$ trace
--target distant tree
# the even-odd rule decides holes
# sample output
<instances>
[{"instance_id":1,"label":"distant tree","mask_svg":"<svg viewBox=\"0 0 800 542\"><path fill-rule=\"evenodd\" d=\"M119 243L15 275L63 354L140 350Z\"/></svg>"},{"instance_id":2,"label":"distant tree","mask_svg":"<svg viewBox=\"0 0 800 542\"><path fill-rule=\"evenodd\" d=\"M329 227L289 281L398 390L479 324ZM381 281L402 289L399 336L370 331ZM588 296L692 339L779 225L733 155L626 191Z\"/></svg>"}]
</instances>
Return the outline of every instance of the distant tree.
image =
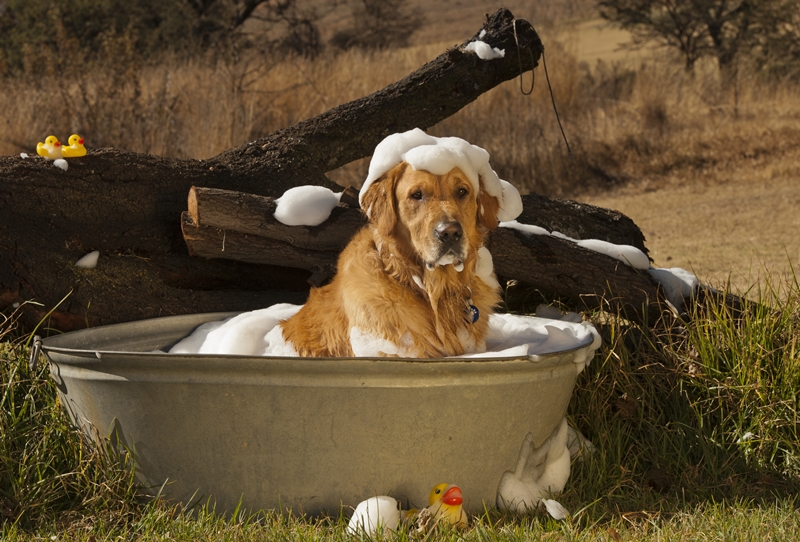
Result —
<instances>
[{"instance_id":1,"label":"distant tree","mask_svg":"<svg viewBox=\"0 0 800 542\"><path fill-rule=\"evenodd\" d=\"M331 44L341 49L347 49L355 47L379 49L397 46L405 46L415 31L424 21L424 17L419 13L412 11L405 0L357 0L352 8L352 18L350 26L336 33L331 40Z\"/></svg>"},{"instance_id":2,"label":"distant tree","mask_svg":"<svg viewBox=\"0 0 800 542\"><path fill-rule=\"evenodd\" d=\"M276 42L279 47L287 51L307 57L313 57L319 54L324 46L317 22L341 4L345 0L331 0L301 3L296 0L273 0L269 5L269 10L263 10L263 14L255 17L272 25L277 25L284 29L283 35L278 38Z\"/></svg>"},{"instance_id":3,"label":"distant tree","mask_svg":"<svg viewBox=\"0 0 800 542\"><path fill-rule=\"evenodd\" d=\"M295 50L319 50L321 42L316 26L320 5L336 5L339 0L139 0L71 0L67 2L50 0L5 0L0 6L0 74L39 70L59 64L61 56L79 54L84 58L91 58L93 54L100 54L109 40L123 35L132 48L143 58L166 51L193 53L227 45L245 46L255 43L264 46L289 44ZM244 32L245 23L258 18L268 24L252 25L263 33ZM318 6L301 10L301 4Z\"/></svg>"},{"instance_id":4,"label":"distant tree","mask_svg":"<svg viewBox=\"0 0 800 542\"><path fill-rule=\"evenodd\" d=\"M637 44L652 41L680 50L686 69L691 70L698 59L707 56L714 56L722 72L731 72L736 60L745 52L763 65L783 47L790 47L781 52L791 57L800 53L800 3L796 0L598 0L601 16L631 31Z\"/></svg>"},{"instance_id":5,"label":"distant tree","mask_svg":"<svg viewBox=\"0 0 800 542\"><path fill-rule=\"evenodd\" d=\"M800 3L796 0L773 0L776 6L772 9L756 11L755 16L758 25L763 28L769 29L769 32L758 33L752 37L752 48L757 67L772 75L784 77L791 76L795 79L800 79Z\"/></svg>"}]
</instances>

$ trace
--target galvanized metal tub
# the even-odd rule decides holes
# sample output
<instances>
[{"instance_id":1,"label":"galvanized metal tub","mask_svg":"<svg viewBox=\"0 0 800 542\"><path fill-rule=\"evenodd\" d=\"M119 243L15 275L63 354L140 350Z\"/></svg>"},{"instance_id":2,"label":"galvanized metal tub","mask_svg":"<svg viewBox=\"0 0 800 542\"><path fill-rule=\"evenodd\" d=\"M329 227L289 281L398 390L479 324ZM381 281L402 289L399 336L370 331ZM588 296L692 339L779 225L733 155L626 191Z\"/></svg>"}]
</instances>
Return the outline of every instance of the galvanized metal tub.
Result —
<instances>
[{"instance_id":1,"label":"galvanized metal tub","mask_svg":"<svg viewBox=\"0 0 800 542\"><path fill-rule=\"evenodd\" d=\"M522 441L530 431L537 446L547 438L565 414L577 373L572 356L585 355L591 341L569 351L521 358L458 360L342 358L327 359L165 354L166 349L204 322L223 319L236 313L215 313L162 318L100 327L47 338L42 343L62 400L73 423L102 438L115 433L135 459L138 481L156 488L167 482L162 495L184 502L212 500L220 511L231 511L240 503L249 510L288 508L301 513L337 513L342 505L353 506L371 496L389 494L412 506L425 506L430 488L443 481L461 486L467 508L476 513L494 505L501 474L514 469Z\"/></svg>"}]
</instances>

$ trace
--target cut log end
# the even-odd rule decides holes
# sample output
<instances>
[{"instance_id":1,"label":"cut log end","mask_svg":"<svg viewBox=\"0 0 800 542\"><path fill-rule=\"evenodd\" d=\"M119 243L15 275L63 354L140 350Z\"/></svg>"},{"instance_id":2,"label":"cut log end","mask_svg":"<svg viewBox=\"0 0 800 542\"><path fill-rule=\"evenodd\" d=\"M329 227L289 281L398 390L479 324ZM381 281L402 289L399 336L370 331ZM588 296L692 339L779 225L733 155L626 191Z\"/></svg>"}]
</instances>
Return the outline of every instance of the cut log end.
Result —
<instances>
[{"instance_id":1,"label":"cut log end","mask_svg":"<svg viewBox=\"0 0 800 542\"><path fill-rule=\"evenodd\" d=\"M187 204L188 212L192 219L195 224L199 224L199 217L197 197L196 191L196 187L192 186L189 191Z\"/></svg>"}]
</instances>

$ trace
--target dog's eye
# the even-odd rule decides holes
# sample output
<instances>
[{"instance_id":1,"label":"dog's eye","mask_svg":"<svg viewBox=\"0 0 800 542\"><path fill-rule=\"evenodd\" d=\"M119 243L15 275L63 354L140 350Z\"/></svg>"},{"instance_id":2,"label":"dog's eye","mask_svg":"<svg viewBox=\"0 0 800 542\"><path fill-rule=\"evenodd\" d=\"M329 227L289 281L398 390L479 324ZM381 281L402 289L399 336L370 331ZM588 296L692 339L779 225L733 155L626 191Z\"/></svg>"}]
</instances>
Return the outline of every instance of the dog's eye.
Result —
<instances>
[{"instance_id":1,"label":"dog's eye","mask_svg":"<svg viewBox=\"0 0 800 542\"><path fill-rule=\"evenodd\" d=\"M468 195L469 191L465 188L461 187L457 190L457 195L459 198L463 198Z\"/></svg>"},{"instance_id":2,"label":"dog's eye","mask_svg":"<svg viewBox=\"0 0 800 542\"><path fill-rule=\"evenodd\" d=\"M423 197L422 191L418 190L411 193L410 197L415 200L421 200Z\"/></svg>"}]
</instances>

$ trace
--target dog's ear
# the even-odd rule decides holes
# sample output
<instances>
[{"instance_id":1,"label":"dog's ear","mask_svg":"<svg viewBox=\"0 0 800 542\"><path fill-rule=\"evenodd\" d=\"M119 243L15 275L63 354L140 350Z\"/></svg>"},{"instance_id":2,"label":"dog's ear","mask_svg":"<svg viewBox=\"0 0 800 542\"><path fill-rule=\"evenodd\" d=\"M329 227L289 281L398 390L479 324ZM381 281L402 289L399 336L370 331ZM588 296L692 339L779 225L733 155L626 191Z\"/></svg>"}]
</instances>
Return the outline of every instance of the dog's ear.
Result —
<instances>
[{"instance_id":1,"label":"dog's ear","mask_svg":"<svg viewBox=\"0 0 800 542\"><path fill-rule=\"evenodd\" d=\"M392 234L397 222L397 199L395 193L395 188L398 180L402 175L408 164L402 162L371 183L367 190L361 197L361 203L362 209L372 223L376 225L380 234L387 237Z\"/></svg>"},{"instance_id":2,"label":"dog's ear","mask_svg":"<svg viewBox=\"0 0 800 542\"><path fill-rule=\"evenodd\" d=\"M497 216L499 209L499 199L489 194L483 189L481 180L481 190L477 199L478 206L477 215L477 223L488 230L493 230L497 228L498 224Z\"/></svg>"}]
</instances>

